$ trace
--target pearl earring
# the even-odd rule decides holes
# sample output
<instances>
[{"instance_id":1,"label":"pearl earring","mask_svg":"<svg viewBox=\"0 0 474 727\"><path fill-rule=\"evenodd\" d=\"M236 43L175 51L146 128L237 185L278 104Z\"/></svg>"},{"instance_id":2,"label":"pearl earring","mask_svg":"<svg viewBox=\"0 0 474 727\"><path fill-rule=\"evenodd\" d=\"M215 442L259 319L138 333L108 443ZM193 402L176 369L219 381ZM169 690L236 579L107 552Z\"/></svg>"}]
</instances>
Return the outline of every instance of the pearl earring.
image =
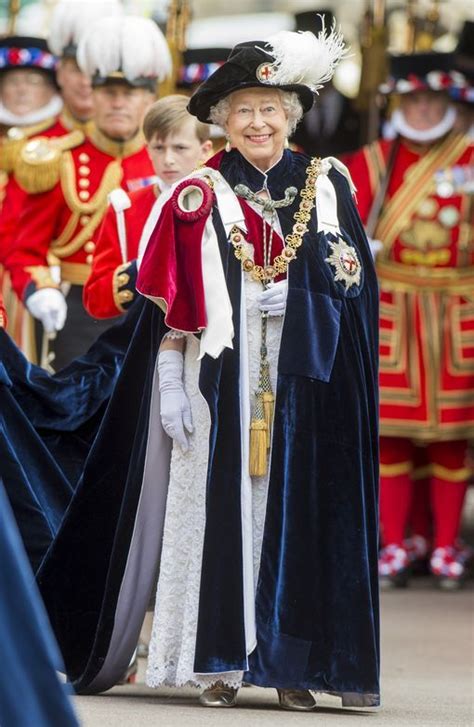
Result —
<instances>
[{"instance_id":1,"label":"pearl earring","mask_svg":"<svg viewBox=\"0 0 474 727\"><path fill-rule=\"evenodd\" d=\"M228 136L226 142L225 146L225 150L226 152L230 152L231 150L231 145L229 137Z\"/></svg>"},{"instance_id":2,"label":"pearl earring","mask_svg":"<svg viewBox=\"0 0 474 727\"><path fill-rule=\"evenodd\" d=\"M288 149L289 148L289 144L288 137L285 137L284 146L285 149Z\"/></svg>"}]
</instances>

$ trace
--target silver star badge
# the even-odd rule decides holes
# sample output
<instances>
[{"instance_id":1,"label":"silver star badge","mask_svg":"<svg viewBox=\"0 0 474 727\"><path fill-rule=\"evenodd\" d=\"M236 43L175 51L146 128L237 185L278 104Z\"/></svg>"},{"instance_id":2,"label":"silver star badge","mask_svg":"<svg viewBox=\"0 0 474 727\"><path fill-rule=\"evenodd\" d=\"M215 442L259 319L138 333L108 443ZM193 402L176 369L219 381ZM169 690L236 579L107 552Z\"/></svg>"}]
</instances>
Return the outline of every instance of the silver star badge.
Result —
<instances>
[{"instance_id":1,"label":"silver star badge","mask_svg":"<svg viewBox=\"0 0 474 727\"><path fill-rule=\"evenodd\" d=\"M362 267L355 249L347 244L343 239L339 238L336 242L328 241L331 248L331 255L324 260L335 268L335 281L340 281L344 282L347 291L353 285L360 285Z\"/></svg>"}]
</instances>

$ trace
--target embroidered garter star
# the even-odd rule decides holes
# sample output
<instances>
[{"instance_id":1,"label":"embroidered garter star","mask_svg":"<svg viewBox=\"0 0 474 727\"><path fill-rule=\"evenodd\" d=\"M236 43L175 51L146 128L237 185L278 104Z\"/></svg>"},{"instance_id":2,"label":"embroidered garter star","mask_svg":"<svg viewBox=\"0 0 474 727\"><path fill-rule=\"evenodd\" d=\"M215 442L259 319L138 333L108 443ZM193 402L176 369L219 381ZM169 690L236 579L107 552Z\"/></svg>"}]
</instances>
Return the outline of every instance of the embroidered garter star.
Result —
<instances>
[{"instance_id":1,"label":"embroidered garter star","mask_svg":"<svg viewBox=\"0 0 474 727\"><path fill-rule=\"evenodd\" d=\"M335 242L328 240L331 250L331 255L324 260L335 268L335 281L340 281L344 282L347 290L353 285L359 285L360 283L362 268L355 249L347 244L342 238L338 238Z\"/></svg>"}]
</instances>

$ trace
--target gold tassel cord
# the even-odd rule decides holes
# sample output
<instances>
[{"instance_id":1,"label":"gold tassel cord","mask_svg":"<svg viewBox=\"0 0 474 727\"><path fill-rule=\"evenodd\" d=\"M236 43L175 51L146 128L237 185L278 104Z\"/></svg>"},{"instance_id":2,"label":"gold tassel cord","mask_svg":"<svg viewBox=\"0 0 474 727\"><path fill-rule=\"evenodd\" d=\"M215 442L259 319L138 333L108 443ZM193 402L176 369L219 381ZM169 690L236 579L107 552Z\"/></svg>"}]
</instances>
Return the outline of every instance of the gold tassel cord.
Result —
<instances>
[{"instance_id":1,"label":"gold tassel cord","mask_svg":"<svg viewBox=\"0 0 474 727\"><path fill-rule=\"evenodd\" d=\"M265 420L267 427L267 449L270 449L271 443L272 433L272 429L274 410L274 403L275 399L274 395L272 391L262 393L264 413Z\"/></svg>"},{"instance_id":2,"label":"gold tassel cord","mask_svg":"<svg viewBox=\"0 0 474 727\"><path fill-rule=\"evenodd\" d=\"M258 391L255 394L255 398L250 427L250 441L249 464L250 475L260 477L265 475L267 471L267 426L264 415L263 398L262 392Z\"/></svg>"},{"instance_id":3,"label":"gold tassel cord","mask_svg":"<svg viewBox=\"0 0 474 727\"><path fill-rule=\"evenodd\" d=\"M259 389L262 394L263 407L265 420L267 425L267 449L270 449L274 407L274 395L272 389L271 383L266 341L267 337L267 315L262 313L261 347L260 354Z\"/></svg>"}]
</instances>

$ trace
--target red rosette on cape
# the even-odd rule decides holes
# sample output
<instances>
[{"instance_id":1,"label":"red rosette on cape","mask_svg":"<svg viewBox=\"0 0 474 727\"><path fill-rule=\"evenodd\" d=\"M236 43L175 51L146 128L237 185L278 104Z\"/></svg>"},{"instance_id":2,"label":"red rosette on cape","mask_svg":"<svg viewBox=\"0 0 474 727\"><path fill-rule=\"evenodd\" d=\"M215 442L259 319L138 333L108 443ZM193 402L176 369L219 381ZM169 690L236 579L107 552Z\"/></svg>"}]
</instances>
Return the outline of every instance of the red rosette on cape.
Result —
<instances>
[{"instance_id":1,"label":"red rosette on cape","mask_svg":"<svg viewBox=\"0 0 474 727\"><path fill-rule=\"evenodd\" d=\"M214 195L208 183L201 179L197 178L182 181L175 189L171 198L174 212L177 218L183 222L194 223L203 217L207 217L211 211L214 200Z\"/></svg>"},{"instance_id":2,"label":"red rosette on cape","mask_svg":"<svg viewBox=\"0 0 474 727\"><path fill-rule=\"evenodd\" d=\"M212 207L214 196L209 186L200 179L195 178L178 185L169 201L164 205L156 226L150 237L138 274L136 287L139 293L157 302L162 301L166 304L165 321L170 328L186 332L197 332L204 329L207 324L202 269L202 240L206 223ZM195 187L202 191L202 202L197 210L179 210L179 196L187 188Z\"/></svg>"}]
</instances>

